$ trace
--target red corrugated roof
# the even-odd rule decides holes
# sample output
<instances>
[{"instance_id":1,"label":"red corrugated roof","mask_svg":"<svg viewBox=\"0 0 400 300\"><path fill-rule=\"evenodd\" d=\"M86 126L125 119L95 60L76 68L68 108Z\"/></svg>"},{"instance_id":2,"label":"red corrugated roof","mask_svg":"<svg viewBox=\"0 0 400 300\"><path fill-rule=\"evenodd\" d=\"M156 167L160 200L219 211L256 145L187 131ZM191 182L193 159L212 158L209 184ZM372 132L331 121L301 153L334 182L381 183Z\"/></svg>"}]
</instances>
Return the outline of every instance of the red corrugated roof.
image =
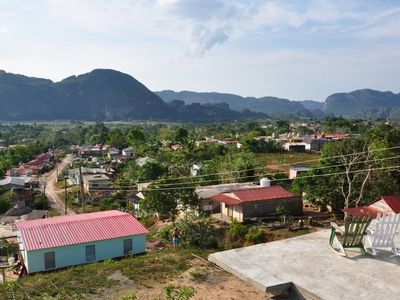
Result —
<instances>
[{"instance_id":1,"label":"red corrugated roof","mask_svg":"<svg viewBox=\"0 0 400 300\"><path fill-rule=\"evenodd\" d=\"M400 196L395 196L391 195L393 196L382 196L382 198L395 213L400 213Z\"/></svg>"},{"instance_id":2,"label":"red corrugated roof","mask_svg":"<svg viewBox=\"0 0 400 300\"><path fill-rule=\"evenodd\" d=\"M342 211L352 216L371 216L374 218L376 218L378 212L382 212L377 209L373 207L369 206L364 206L360 207L356 207L352 208L342 209Z\"/></svg>"},{"instance_id":3,"label":"red corrugated roof","mask_svg":"<svg viewBox=\"0 0 400 300\"><path fill-rule=\"evenodd\" d=\"M216 201L221 202L232 205L237 205L246 202L264 201L269 200L287 198L294 197L294 194L286 190L281 186L277 185L277 186L258 188L246 189L238 190L227 193L222 193L215 196L211 197L211 199Z\"/></svg>"},{"instance_id":4,"label":"red corrugated roof","mask_svg":"<svg viewBox=\"0 0 400 300\"><path fill-rule=\"evenodd\" d=\"M148 230L130 214L114 210L110 211L56 217L43 219L18 222L16 225L21 234L25 249L29 251L34 250L43 249L90 242L148 233Z\"/></svg>"}]
</instances>

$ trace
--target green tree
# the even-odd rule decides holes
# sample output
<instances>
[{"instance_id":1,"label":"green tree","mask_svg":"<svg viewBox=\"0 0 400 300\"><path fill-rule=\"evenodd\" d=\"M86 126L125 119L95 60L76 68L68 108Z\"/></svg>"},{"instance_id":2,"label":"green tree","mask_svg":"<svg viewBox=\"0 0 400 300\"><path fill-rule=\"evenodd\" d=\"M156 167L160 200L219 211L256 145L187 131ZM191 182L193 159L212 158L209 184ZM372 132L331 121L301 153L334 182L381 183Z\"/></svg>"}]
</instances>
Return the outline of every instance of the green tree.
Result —
<instances>
[{"instance_id":1,"label":"green tree","mask_svg":"<svg viewBox=\"0 0 400 300\"><path fill-rule=\"evenodd\" d=\"M179 142L183 144L186 144L188 141L189 136L188 133L187 129L180 127L179 127L175 130L175 134L174 138L175 142Z\"/></svg>"},{"instance_id":2,"label":"green tree","mask_svg":"<svg viewBox=\"0 0 400 300\"><path fill-rule=\"evenodd\" d=\"M199 203L199 200L194 188L187 182L160 180L159 182L153 184L144 192L145 198L141 203L144 210L148 212L155 212L162 216L168 216L174 219L180 209L184 210L189 207L197 207Z\"/></svg>"},{"instance_id":3,"label":"green tree","mask_svg":"<svg viewBox=\"0 0 400 300\"><path fill-rule=\"evenodd\" d=\"M146 136L144 132L143 128L136 126L134 127L132 127L128 132L127 139L129 144L137 149L138 147L146 142Z\"/></svg>"},{"instance_id":4,"label":"green tree","mask_svg":"<svg viewBox=\"0 0 400 300\"><path fill-rule=\"evenodd\" d=\"M127 141L126 137L122 132L120 129L114 129L109 133L108 138L108 140L107 141L109 145L118 149L122 149L127 146Z\"/></svg>"},{"instance_id":5,"label":"green tree","mask_svg":"<svg viewBox=\"0 0 400 300\"><path fill-rule=\"evenodd\" d=\"M180 230L183 242L190 246L194 247L207 248L212 248L217 246L219 244L215 238L216 228L212 224L211 218L203 213L193 211L191 212L185 212L185 215L183 219L177 223L177 226Z\"/></svg>"},{"instance_id":6,"label":"green tree","mask_svg":"<svg viewBox=\"0 0 400 300\"><path fill-rule=\"evenodd\" d=\"M158 179L166 172L166 169L162 163L158 161L154 160L150 160L143 165L139 167L137 173L138 178L137 176L138 181L148 181Z\"/></svg>"}]
</instances>

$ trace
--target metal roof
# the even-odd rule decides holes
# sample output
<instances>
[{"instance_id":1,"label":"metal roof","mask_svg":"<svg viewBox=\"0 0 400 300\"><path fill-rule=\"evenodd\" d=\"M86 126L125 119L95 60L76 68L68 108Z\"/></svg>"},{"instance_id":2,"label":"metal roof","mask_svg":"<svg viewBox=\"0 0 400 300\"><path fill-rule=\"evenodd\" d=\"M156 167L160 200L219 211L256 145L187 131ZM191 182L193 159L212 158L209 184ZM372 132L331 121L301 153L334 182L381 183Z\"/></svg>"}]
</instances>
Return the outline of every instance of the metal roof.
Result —
<instances>
[{"instance_id":1,"label":"metal roof","mask_svg":"<svg viewBox=\"0 0 400 300\"><path fill-rule=\"evenodd\" d=\"M393 211L393 212L398 213L400 213L400 196L395 196L391 195L393 196L382 196L382 198Z\"/></svg>"},{"instance_id":2,"label":"metal roof","mask_svg":"<svg viewBox=\"0 0 400 300\"><path fill-rule=\"evenodd\" d=\"M291 198L296 196L292 193L286 190L282 186L277 185L277 186L266 187L238 190L228 193L224 193L213 196L211 199L220 202L233 205L237 205L246 202L266 201L271 200L278 199Z\"/></svg>"},{"instance_id":3,"label":"metal roof","mask_svg":"<svg viewBox=\"0 0 400 300\"><path fill-rule=\"evenodd\" d=\"M111 239L143 234L148 233L148 230L130 214L114 210L101 212L56 217L37 220L22 221L15 224L20 232L24 248L28 251L51 248Z\"/></svg>"}]
</instances>

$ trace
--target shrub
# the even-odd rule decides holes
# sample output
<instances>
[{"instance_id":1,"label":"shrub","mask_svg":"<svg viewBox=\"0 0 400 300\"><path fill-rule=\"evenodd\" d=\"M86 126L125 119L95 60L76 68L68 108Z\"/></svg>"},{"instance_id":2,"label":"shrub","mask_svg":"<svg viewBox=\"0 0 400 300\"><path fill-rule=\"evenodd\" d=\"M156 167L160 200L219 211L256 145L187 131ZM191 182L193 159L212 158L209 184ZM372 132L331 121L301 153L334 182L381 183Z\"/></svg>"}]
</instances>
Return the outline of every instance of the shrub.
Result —
<instances>
[{"instance_id":1,"label":"shrub","mask_svg":"<svg viewBox=\"0 0 400 300\"><path fill-rule=\"evenodd\" d=\"M10 201L6 199L0 199L0 212L1 214L5 213L9 208L10 210L11 205Z\"/></svg>"},{"instance_id":2,"label":"shrub","mask_svg":"<svg viewBox=\"0 0 400 300\"><path fill-rule=\"evenodd\" d=\"M169 225L164 227L160 230L160 235L159 235L162 240L166 241L170 241L172 238L173 225Z\"/></svg>"},{"instance_id":3,"label":"shrub","mask_svg":"<svg viewBox=\"0 0 400 300\"><path fill-rule=\"evenodd\" d=\"M230 224L229 225L229 229L228 231L230 240L231 239L240 239L244 237L247 233L248 232L248 228L242 224L237 221L236 219L232 219Z\"/></svg>"},{"instance_id":4,"label":"shrub","mask_svg":"<svg viewBox=\"0 0 400 300\"><path fill-rule=\"evenodd\" d=\"M48 201L46 197L45 196L41 196L37 198L34 201L35 208L40 210L44 210L49 208Z\"/></svg>"},{"instance_id":5,"label":"shrub","mask_svg":"<svg viewBox=\"0 0 400 300\"><path fill-rule=\"evenodd\" d=\"M191 298L195 295L196 291L193 287L183 286L178 287L171 284L165 287L166 299L169 300L187 300Z\"/></svg>"},{"instance_id":6,"label":"shrub","mask_svg":"<svg viewBox=\"0 0 400 300\"><path fill-rule=\"evenodd\" d=\"M246 243L250 245L252 245L264 242L265 240L265 236L266 234L264 229L262 228L252 227L245 236Z\"/></svg>"},{"instance_id":7,"label":"shrub","mask_svg":"<svg viewBox=\"0 0 400 300\"><path fill-rule=\"evenodd\" d=\"M176 224L180 231L183 242L190 246L198 247L203 248L213 248L218 246L218 243L215 237L215 227L211 223L211 218L202 213L188 212L183 220Z\"/></svg>"}]
</instances>

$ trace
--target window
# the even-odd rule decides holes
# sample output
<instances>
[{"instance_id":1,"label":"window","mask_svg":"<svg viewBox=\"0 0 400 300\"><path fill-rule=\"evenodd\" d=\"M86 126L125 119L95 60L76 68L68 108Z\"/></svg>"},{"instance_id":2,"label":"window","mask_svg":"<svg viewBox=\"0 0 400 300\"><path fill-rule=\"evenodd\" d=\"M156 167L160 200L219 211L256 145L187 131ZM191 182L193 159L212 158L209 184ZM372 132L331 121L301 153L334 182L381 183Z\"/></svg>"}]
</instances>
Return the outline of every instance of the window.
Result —
<instances>
[{"instance_id":1,"label":"window","mask_svg":"<svg viewBox=\"0 0 400 300\"><path fill-rule=\"evenodd\" d=\"M95 247L95 245L89 245L85 247L86 257L86 262L92 262L96 260Z\"/></svg>"},{"instance_id":2,"label":"window","mask_svg":"<svg viewBox=\"0 0 400 300\"><path fill-rule=\"evenodd\" d=\"M124 255L129 255L132 251L132 239L124 239L123 244L123 251Z\"/></svg>"},{"instance_id":3,"label":"window","mask_svg":"<svg viewBox=\"0 0 400 300\"><path fill-rule=\"evenodd\" d=\"M55 252L48 252L44 254L44 258L45 270L48 270L55 269Z\"/></svg>"}]
</instances>

